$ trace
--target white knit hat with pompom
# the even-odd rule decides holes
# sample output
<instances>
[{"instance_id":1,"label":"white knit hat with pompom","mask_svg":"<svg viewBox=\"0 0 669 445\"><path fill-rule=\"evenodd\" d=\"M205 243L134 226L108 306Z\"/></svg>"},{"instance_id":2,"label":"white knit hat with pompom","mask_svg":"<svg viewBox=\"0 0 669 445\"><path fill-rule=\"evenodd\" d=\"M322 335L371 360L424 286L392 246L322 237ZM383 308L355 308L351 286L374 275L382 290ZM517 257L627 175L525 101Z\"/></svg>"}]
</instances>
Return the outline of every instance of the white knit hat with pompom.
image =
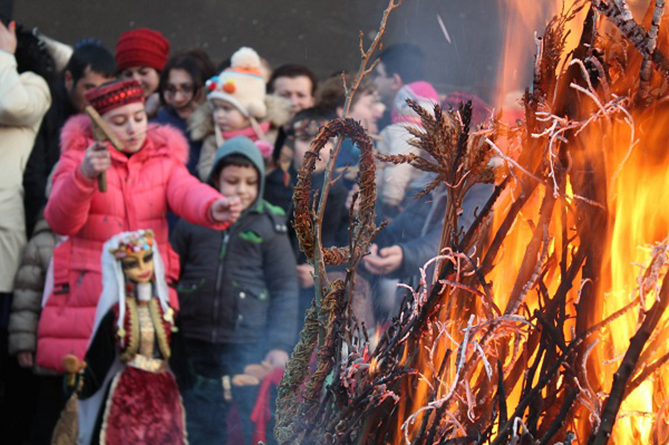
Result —
<instances>
[{"instance_id":1,"label":"white knit hat with pompom","mask_svg":"<svg viewBox=\"0 0 669 445\"><path fill-rule=\"evenodd\" d=\"M221 74L207 81L208 95L208 100L219 99L230 103L238 109L245 117L260 119L264 117L267 113L265 102L266 83L261 71L260 57L252 48L242 47L232 55L230 67L225 69Z\"/></svg>"}]
</instances>

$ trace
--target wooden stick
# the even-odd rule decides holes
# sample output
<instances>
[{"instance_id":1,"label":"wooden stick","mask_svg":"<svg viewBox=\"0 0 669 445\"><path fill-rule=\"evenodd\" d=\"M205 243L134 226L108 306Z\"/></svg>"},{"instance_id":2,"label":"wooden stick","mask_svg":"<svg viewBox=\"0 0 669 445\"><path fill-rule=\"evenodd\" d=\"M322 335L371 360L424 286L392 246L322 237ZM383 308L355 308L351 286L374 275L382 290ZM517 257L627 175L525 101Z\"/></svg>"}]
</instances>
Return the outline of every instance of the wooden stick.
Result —
<instances>
[{"instance_id":1,"label":"wooden stick","mask_svg":"<svg viewBox=\"0 0 669 445\"><path fill-rule=\"evenodd\" d=\"M94 138L97 142L104 142L109 141L113 147L120 151L124 148L123 144L114 134L109 128L106 123L95 109L90 105L85 108L85 113L92 119L92 130ZM107 188L106 173L104 172L98 176L98 188L100 192L106 192Z\"/></svg>"},{"instance_id":2,"label":"wooden stick","mask_svg":"<svg viewBox=\"0 0 669 445\"><path fill-rule=\"evenodd\" d=\"M660 24L664 11L665 0L655 0L654 11L652 18L650 30L648 32L648 51L649 55L644 57L641 67L639 87L636 98L636 103L643 105L649 103L649 95L652 65L652 55L655 51L657 46L657 37L659 33Z\"/></svg>"},{"instance_id":3,"label":"wooden stick","mask_svg":"<svg viewBox=\"0 0 669 445\"><path fill-rule=\"evenodd\" d=\"M651 309L646 313L646 317L634 336L630 340L630 346L627 351L620 366L614 376L613 382L601 416L601 423L599 429L591 437L588 443L595 445L604 445L608 443L619 410L625 395L628 381L637 367L639 358L648 339L652 334L669 304L669 280L665 279L658 297Z\"/></svg>"},{"instance_id":4,"label":"wooden stick","mask_svg":"<svg viewBox=\"0 0 669 445\"><path fill-rule=\"evenodd\" d=\"M594 6L615 24L620 31L644 57L648 58L654 63L656 68L665 78L669 76L669 60L663 53L656 49L655 51L649 52L649 37L647 31L634 20L626 3L613 3L597 2L591 0Z\"/></svg>"}]
</instances>

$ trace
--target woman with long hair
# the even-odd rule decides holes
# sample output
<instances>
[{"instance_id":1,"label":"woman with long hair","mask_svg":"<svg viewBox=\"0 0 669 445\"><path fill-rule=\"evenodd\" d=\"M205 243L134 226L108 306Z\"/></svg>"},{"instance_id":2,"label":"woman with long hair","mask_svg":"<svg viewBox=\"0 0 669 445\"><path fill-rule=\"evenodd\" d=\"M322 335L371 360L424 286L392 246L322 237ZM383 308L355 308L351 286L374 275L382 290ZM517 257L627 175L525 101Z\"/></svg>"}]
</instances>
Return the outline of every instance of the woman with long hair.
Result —
<instances>
[{"instance_id":1,"label":"woman with long hair","mask_svg":"<svg viewBox=\"0 0 669 445\"><path fill-rule=\"evenodd\" d=\"M165 65L160 77L159 94L162 105L152 122L171 125L182 131L189 144L189 156L187 166L190 173L197 177L197 165L199 161L202 144L201 140L195 141L191 137L187 121L197 107L201 105L206 99L205 82L215 74L215 68L212 62L204 51L195 49L176 54L169 59Z\"/></svg>"}]
</instances>

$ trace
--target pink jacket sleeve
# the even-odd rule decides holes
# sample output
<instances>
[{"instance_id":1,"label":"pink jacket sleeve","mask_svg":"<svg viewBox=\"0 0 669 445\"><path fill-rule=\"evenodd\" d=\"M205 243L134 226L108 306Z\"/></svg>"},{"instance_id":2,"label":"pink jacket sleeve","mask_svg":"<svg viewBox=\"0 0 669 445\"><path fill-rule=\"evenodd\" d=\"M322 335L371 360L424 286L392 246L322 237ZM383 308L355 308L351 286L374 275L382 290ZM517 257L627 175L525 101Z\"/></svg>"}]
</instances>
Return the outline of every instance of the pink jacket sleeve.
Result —
<instances>
[{"instance_id":1,"label":"pink jacket sleeve","mask_svg":"<svg viewBox=\"0 0 669 445\"><path fill-rule=\"evenodd\" d=\"M45 209L45 218L55 233L62 235L71 235L77 233L87 221L93 196L96 190L96 180L92 180L84 176L80 168L82 153L74 150L64 152L61 156L56 171L53 176L53 188Z\"/></svg>"},{"instance_id":2,"label":"pink jacket sleeve","mask_svg":"<svg viewBox=\"0 0 669 445\"><path fill-rule=\"evenodd\" d=\"M211 216L211 207L214 202L223 197L220 193L210 186L201 182L196 178L190 174L184 164L177 162L175 166L172 170L167 186L167 199L170 207L175 214L193 223L209 227L218 230L225 230L230 226L231 222L216 222Z\"/></svg>"}]
</instances>

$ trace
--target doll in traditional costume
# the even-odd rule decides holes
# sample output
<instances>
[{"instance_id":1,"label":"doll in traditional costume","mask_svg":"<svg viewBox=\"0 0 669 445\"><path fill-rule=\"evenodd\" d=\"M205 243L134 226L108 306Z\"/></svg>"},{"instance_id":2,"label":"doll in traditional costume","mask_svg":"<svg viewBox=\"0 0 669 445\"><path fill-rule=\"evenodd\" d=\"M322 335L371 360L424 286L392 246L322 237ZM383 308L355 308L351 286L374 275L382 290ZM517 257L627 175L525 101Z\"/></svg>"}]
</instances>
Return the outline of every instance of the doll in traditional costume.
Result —
<instances>
[{"instance_id":1,"label":"doll in traditional costume","mask_svg":"<svg viewBox=\"0 0 669 445\"><path fill-rule=\"evenodd\" d=\"M83 444L186 444L185 416L175 377L167 363L172 355L171 342L174 327L174 313L169 304L168 290L164 275L163 265L152 230L125 232L111 238L104 246L102 258L103 292L98 304L93 332L84 363L79 362L75 355L69 355L64 358L64 368L79 370L79 441Z\"/></svg>"}]
</instances>

